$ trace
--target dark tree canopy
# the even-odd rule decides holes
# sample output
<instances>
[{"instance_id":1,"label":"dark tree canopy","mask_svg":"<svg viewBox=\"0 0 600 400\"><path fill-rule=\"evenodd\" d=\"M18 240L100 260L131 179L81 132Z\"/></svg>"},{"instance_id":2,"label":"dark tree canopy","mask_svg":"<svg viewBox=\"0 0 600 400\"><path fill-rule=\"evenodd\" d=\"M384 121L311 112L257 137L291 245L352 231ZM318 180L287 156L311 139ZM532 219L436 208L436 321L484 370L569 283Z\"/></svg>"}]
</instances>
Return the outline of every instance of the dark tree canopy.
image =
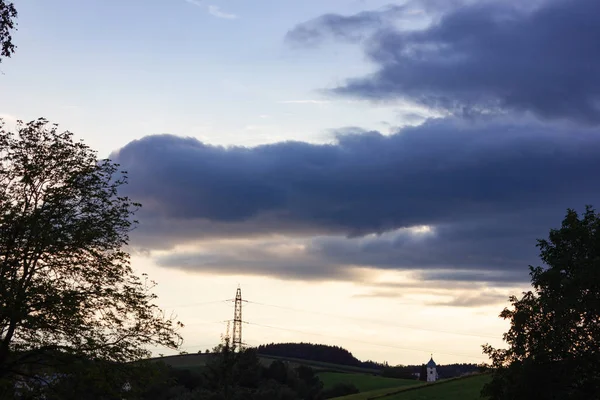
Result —
<instances>
[{"instance_id":1,"label":"dark tree canopy","mask_svg":"<svg viewBox=\"0 0 600 400\"><path fill-rule=\"evenodd\" d=\"M27 123L18 122L14 132L6 131L0 119L0 379L15 378L39 372L40 366L50 367L53 372L74 364L74 359L119 363L142 359L150 354L146 346L157 345L177 348L182 340L177 331L180 324L164 314L153 302L156 296L151 292L154 283L135 274L131 267L127 251L128 235L135 223L131 218L139 205L119 194L120 187L126 183L126 175L110 160L97 160L96 153L83 143L74 141L71 132L59 132L56 125L50 125L44 118Z\"/></svg>"},{"instance_id":2,"label":"dark tree canopy","mask_svg":"<svg viewBox=\"0 0 600 400\"><path fill-rule=\"evenodd\" d=\"M11 31L14 30L16 25L15 20L17 16L17 12L12 2L7 2L4 0L0 0L0 63L3 57L9 57L14 53L15 49L12 39Z\"/></svg>"},{"instance_id":3,"label":"dark tree canopy","mask_svg":"<svg viewBox=\"0 0 600 400\"><path fill-rule=\"evenodd\" d=\"M422 381L427 381L427 368L425 364L422 364L420 368L419 375L419 380Z\"/></svg>"},{"instance_id":4,"label":"dark tree canopy","mask_svg":"<svg viewBox=\"0 0 600 400\"><path fill-rule=\"evenodd\" d=\"M540 256L545 267L529 267L533 290L525 293L521 299L510 297L512 308L507 308L499 315L511 322L510 330L503 336L508 345L508 349L495 349L488 345L484 346L484 352L491 357L494 369L492 382L484 389L491 399L579 399L596 398L600 390L600 216L589 205L581 217L573 210L569 209L560 229L551 229L548 240L539 240Z\"/></svg>"},{"instance_id":5,"label":"dark tree canopy","mask_svg":"<svg viewBox=\"0 0 600 400\"><path fill-rule=\"evenodd\" d=\"M258 346L258 353L261 354L274 356L295 358L316 361L359 367L363 366L362 362L352 355L352 353L342 347L318 344L306 343L272 343Z\"/></svg>"}]
</instances>

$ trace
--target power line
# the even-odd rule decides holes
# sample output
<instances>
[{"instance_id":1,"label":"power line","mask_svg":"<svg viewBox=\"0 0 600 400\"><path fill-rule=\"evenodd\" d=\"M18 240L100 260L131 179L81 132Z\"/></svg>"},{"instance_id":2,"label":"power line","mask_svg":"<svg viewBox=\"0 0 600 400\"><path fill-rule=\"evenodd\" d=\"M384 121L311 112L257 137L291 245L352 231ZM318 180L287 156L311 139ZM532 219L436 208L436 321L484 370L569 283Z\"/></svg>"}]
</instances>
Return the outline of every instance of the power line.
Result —
<instances>
[{"instance_id":1,"label":"power line","mask_svg":"<svg viewBox=\"0 0 600 400\"><path fill-rule=\"evenodd\" d=\"M249 322L243 322L247 324L268 328L294 332L318 336L327 337L327 338L343 340L372 345L377 346L397 349L411 351L415 351L427 353L431 353L432 350L427 350L403 347L391 345L372 342L363 341L349 338L330 335L321 334L280 327ZM435 353L455 356L466 357L481 360L485 358L482 356L475 356L463 354L442 352L441 351L433 350Z\"/></svg>"},{"instance_id":2,"label":"power line","mask_svg":"<svg viewBox=\"0 0 600 400\"><path fill-rule=\"evenodd\" d=\"M287 310L331 317L361 321L365 321L383 324L405 329L424 331L474 337L484 338L499 339L499 335L483 334L479 334L459 332L427 328L423 328L407 325L391 323L384 321L358 317L327 313L322 312L305 310L301 309L247 300L243 300L245 303ZM165 307L166 308L202 306L221 303L226 304L231 303L234 299L225 299L223 300L211 301L196 303L190 303Z\"/></svg>"},{"instance_id":3,"label":"power line","mask_svg":"<svg viewBox=\"0 0 600 400\"><path fill-rule=\"evenodd\" d=\"M189 324L185 323L183 328L185 328L189 326L193 326L209 324L221 324L227 321L223 321L219 320L221 321L196 321Z\"/></svg>"},{"instance_id":4,"label":"power line","mask_svg":"<svg viewBox=\"0 0 600 400\"><path fill-rule=\"evenodd\" d=\"M178 308L191 307L208 305L220 303L226 304L229 300L224 299L224 300L209 301L205 302L193 303L182 304L178 305L165 306L162 308Z\"/></svg>"},{"instance_id":5,"label":"power line","mask_svg":"<svg viewBox=\"0 0 600 400\"><path fill-rule=\"evenodd\" d=\"M282 306L252 301L248 300L247 303L293 311L326 316L330 317L351 319L356 320L373 322L401 328L405 329L409 329L439 333L443 333L456 335L486 338L499 339L499 336L467 333L426 328L421 328L413 326L390 323L386 321L376 320L365 318L338 315L329 313L317 312Z\"/></svg>"},{"instance_id":6,"label":"power line","mask_svg":"<svg viewBox=\"0 0 600 400\"><path fill-rule=\"evenodd\" d=\"M241 340L241 323L267 328L287 331L348 341L382 347L391 348L408 351L413 351L426 353L430 353L431 349L427 350L397 346L393 345L371 342L349 338L299 330L244 321L241 320L241 296L236 292L234 320L233 321L239 325L240 339ZM396 324L391 324L387 322L357 317L339 315L328 313L306 310L252 301L243 299L245 303L293 311L345 319L360 320L389 325L406 329L410 329L466 336L497 339L497 336L472 334L466 333L432 329ZM222 300L187 304L178 307L198 306L222 303L230 303L232 299ZM455 356L464 357L480 360L485 358L482 356L475 356L463 354L435 351L436 353ZM196 323L190 325L203 324L222 324L229 321L199 321ZM206 345L195 345L193 346L182 346L183 348L190 349L199 347L203 347Z\"/></svg>"}]
</instances>

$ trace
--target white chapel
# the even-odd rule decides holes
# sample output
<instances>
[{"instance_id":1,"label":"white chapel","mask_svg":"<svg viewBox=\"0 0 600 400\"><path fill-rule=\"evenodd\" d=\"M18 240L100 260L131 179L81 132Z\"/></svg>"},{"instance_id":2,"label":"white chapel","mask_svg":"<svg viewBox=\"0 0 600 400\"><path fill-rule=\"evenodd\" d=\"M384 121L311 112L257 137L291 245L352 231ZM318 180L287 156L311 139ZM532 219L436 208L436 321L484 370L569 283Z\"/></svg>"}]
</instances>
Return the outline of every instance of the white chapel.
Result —
<instances>
[{"instance_id":1,"label":"white chapel","mask_svg":"<svg viewBox=\"0 0 600 400\"><path fill-rule=\"evenodd\" d=\"M435 382L439 377L437 371L437 367L431 355L431 357L429 361L426 365L427 375L427 382Z\"/></svg>"}]
</instances>

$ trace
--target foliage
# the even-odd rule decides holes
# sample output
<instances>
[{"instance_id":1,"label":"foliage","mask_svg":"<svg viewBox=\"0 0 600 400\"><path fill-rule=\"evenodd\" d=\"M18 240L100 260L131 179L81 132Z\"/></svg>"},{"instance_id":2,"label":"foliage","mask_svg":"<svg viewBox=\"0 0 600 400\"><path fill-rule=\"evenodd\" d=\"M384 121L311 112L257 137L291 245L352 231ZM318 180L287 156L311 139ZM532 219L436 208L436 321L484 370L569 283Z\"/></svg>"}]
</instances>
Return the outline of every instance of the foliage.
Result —
<instances>
[{"instance_id":1,"label":"foliage","mask_svg":"<svg viewBox=\"0 0 600 400\"><path fill-rule=\"evenodd\" d=\"M427 368L425 364L422 364L420 368L419 376L419 380L422 381L427 381Z\"/></svg>"},{"instance_id":2,"label":"foliage","mask_svg":"<svg viewBox=\"0 0 600 400\"><path fill-rule=\"evenodd\" d=\"M265 372L265 376L270 379L271 379L280 384L285 384L288 380L288 368L285 363L279 360L276 360L269 365Z\"/></svg>"},{"instance_id":3,"label":"foliage","mask_svg":"<svg viewBox=\"0 0 600 400\"><path fill-rule=\"evenodd\" d=\"M470 363L453 363L455 364L437 365L436 369L440 379L444 379L462 376L464 375L482 372L482 366L476 364Z\"/></svg>"},{"instance_id":4,"label":"foliage","mask_svg":"<svg viewBox=\"0 0 600 400\"><path fill-rule=\"evenodd\" d=\"M259 354L310 360L350 366L362 366L361 361L356 358L347 350L338 346L332 346L319 344L305 343L280 343L276 344L273 343L265 345L261 345L257 348Z\"/></svg>"},{"instance_id":5,"label":"foliage","mask_svg":"<svg viewBox=\"0 0 600 400\"><path fill-rule=\"evenodd\" d=\"M483 392L493 399L574 399L595 398L600 390L600 216L589 205L581 217L573 210L569 209L560 229L551 229L548 240L539 240L540 257L546 268L529 266L533 291L526 292L521 299L510 297L511 308L504 309L500 316L511 321L510 330L503 336L508 345L508 349L495 349L488 345L484 345L484 352L492 358L493 379Z\"/></svg>"},{"instance_id":6,"label":"foliage","mask_svg":"<svg viewBox=\"0 0 600 400\"><path fill-rule=\"evenodd\" d=\"M381 377L400 379L415 379L414 373L418 372L418 368L414 366L396 365L398 366L388 366L384 368L381 372Z\"/></svg>"},{"instance_id":7,"label":"foliage","mask_svg":"<svg viewBox=\"0 0 600 400\"><path fill-rule=\"evenodd\" d=\"M4 0L0 0L0 63L3 57L10 57L14 53L15 47L12 40L11 30L15 29L16 24L14 20L17 16L17 12L12 2L8 2Z\"/></svg>"},{"instance_id":8,"label":"foliage","mask_svg":"<svg viewBox=\"0 0 600 400\"><path fill-rule=\"evenodd\" d=\"M299 365L295 370L299 382L295 385L302 399L311 400L317 400L322 398L321 392L323 387L322 383L312 368L308 367L309 366Z\"/></svg>"},{"instance_id":9,"label":"foliage","mask_svg":"<svg viewBox=\"0 0 600 400\"><path fill-rule=\"evenodd\" d=\"M95 152L81 142L75 142L70 132L58 132L57 125L49 125L45 119L39 119L25 124L19 121L14 132L6 131L0 119L0 379L21 379L26 376L47 373L75 374L77 365L91 366L106 363L123 363L143 359L151 353L144 346L156 344L176 349L182 340L176 330L181 324L166 316L153 302L156 297L151 291L154 283L135 275L130 265L128 253L124 250L128 243L128 235L136 222L130 219L139 205L118 194L120 187L127 182L125 174L110 160L97 161Z\"/></svg>"}]
</instances>

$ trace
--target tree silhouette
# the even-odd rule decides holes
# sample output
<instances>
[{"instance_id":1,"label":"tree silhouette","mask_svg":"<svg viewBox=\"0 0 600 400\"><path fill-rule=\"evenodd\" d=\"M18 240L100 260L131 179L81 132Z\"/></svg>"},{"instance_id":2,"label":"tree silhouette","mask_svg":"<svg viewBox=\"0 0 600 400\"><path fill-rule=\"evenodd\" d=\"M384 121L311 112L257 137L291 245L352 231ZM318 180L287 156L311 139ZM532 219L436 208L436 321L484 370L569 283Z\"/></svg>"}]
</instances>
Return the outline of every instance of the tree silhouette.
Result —
<instances>
[{"instance_id":1,"label":"tree silhouette","mask_svg":"<svg viewBox=\"0 0 600 400\"><path fill-rule=\"evenodd\" d=\"M4 0L0 0L0 64L3 57L9 57L15 52L15 46L12 42L12 38L11 31L15 29L16 24L14 21L17 16L17 11L12 2L7 2Z\"/></svg>"},{"instance_id":2,"label":"tree silhouette","mask_svg":"<svg viewBox=\"0 0 600 400\"><path fill-rule=\"evenodd\" d=\"M128 234L136 222L130 219L139 205L120 195L119 188L126 183L126 177L111 160L98 161L95 152L81 142L74 142L70 132L58 132L56 125L50 125L43 118L25 124L19 121L14 132L5 131L0 119L0 379L39 376L44 369L56 373L75 365L74 360L100 360L113 363L129 362L147 357L150 353L146 346L156 344L176 349L182 341L176 328L182 325L168 317L154 304L153 283L134 274L124 247L128 244Z\"/></svg>"},{"instance_id":3,"label":"tree silhouette","mask_svg":"<svg viewBox=\"0 0 600 400\"><path fill-rule=\"evenodd\" d=\"M279 344L270 343L272 344L260 345L258 349L259 354L283 357L286 357L318 361L358 367L363 366L362 362L352 355L352 353L342 347L318 344L306 343L277 343Z\"/></svg>"},{"instance_id":4,"label":"tree silhouette","mask_svg":"<svg viewBox=\"0 0 600 400\"><path fill-rule=\"evenodd\" d=\"M499 316L511 322L510 330L503 336L508 345L508 349L495 349L488 345L484 345L484 352L492 358L493 380L483 390L492 399L578 399L596 398L600 389L600 217L589 205L581 217L573 210L569 209L560 229L551 229L548 240L539 240L540 256L546 267L529 267L533 290L525 293L521 299L511 296L510 301L512 308L505 308Z\"/></svg>"},{"instance_id":5,"label":"tree silhouette","mask_svg":"<svg viewBox=\"0 0 600 400\"><path fill-rule=\"evenodd\" d=\"M422 364L420 368L419 379L421 381L427 381L427 369L425 364Z\"/></svg>"}]
</instances>

